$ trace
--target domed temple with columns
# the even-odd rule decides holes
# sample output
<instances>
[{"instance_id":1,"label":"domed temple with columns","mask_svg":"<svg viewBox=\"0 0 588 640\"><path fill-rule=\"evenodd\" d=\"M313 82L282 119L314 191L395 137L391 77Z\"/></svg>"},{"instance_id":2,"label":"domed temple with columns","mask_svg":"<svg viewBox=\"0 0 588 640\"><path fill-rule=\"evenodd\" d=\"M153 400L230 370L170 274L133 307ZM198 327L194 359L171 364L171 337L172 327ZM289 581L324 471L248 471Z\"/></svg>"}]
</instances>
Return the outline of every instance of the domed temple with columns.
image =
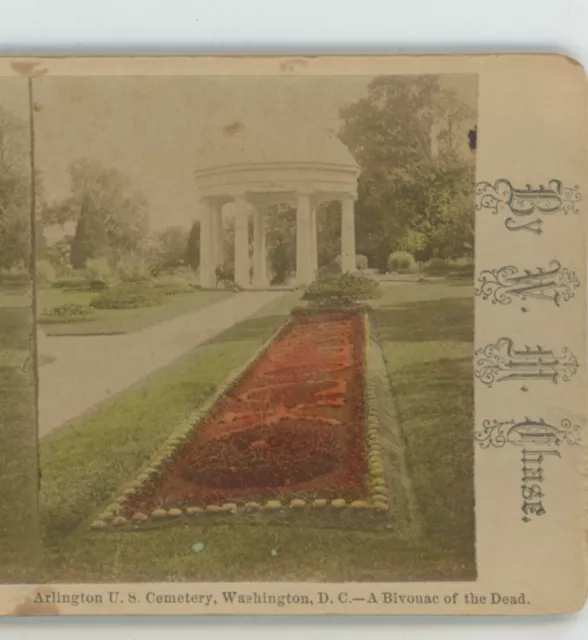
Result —
<instances>
[{"instance_id":1,"label":"domed temple with columns","mask_svg":"<svg viewBox=\"0 0 588 640\"><path fill-rule=\"evenodd\" d=\"M290 132L286 140L236 123L224 129L218 139L210 140L204 148L202 161L195 175L200 203L200 283L205 288L214 287L216 283L215 269L223 264L224 236L223 212L231 209L234 217L234 252L235 282L243 288L264 288L268 286L266 246L266 219L269 205L290 204L296 208L296 268L295 283L304 285L314 281L318 267L317 232L317 209L322 202L340 201L341 213L341 265L344 272L355 271L355 246L354 205L357 195L358 166L348 149L335 135L329 132ZM249 247L249 215L253 215L253 269L251 278Z\"/></svg>"}]
</instances>

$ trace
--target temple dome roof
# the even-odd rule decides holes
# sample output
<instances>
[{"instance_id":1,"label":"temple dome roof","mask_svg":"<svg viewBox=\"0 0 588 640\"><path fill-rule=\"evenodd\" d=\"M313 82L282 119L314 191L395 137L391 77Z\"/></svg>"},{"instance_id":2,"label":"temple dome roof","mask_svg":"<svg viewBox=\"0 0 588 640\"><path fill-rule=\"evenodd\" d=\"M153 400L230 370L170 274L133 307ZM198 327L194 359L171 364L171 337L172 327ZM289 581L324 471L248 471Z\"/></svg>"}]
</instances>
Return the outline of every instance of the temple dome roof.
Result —
<instances>
[{"instance_id":1,"label":"temple dome roof","mask_svg":"<svg viewBox=\"0 0 588 640\"><path fill-rule=\"evenodd\" d=\"M197 152L198 158L197 163L199 171L218 167L239 165L296 164L335 165L342 168L357 169L358 165L349 150L339 139L333 130L324 129L294 128L294 119L277 127L273 121L271 129L240 122L235 122L220 129L208 131ZM281 131L283 135L275 135L275 131Z\"/></svg>"}]
</instances>

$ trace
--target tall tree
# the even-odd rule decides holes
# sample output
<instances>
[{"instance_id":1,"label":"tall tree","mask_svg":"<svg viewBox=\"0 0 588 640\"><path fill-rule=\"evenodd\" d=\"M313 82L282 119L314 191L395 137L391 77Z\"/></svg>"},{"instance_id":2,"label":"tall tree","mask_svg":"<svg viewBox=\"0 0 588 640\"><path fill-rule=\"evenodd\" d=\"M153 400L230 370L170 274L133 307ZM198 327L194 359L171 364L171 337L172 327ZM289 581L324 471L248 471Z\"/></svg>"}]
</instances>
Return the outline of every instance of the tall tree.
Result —
<instances>
[{"instance_id":1,"label":"tall tree","mask_svg":"<svg viewBox=\"0 0 588 640\"><path fill-rule=\"evenodd\" d=\"M82 196L79 216L71 246L71 265L76 269L83 269L88 259L104 257L108 254L108 236L101 216L95 214L92 204L90 196L86 194Z\"/></svg>"},{"instance_id":2,"label":"tall tree","mask_svg":"<svg viewBox=\"0 0 588 640\"><path fill-rule=\"evenodd\" d=\"M266 234L267 252L271 268L273 284L284 284L290 274L296 267L296 213L295 208L287 204L269 206L265 221L267 225Z\"/></svg>"},{"instance_id":3,"label":"tall tree","mask_svg":"<svg viewBox=\"0 0 588 640\"><path fill-rule=\"evenodd\" d=\"M368 257L378 268L385 269L389 252L399 249L411 250L421 259L443 254L465 254L471 244L469 234L473 217L473 174L471 161L463 157L456 139L459 129L457 125L465 119L473 117L471 110L458 99L455 93L441 86L436 76L386 76L374 79L368 87L367 96L343 108L340 114L343 120L340 137L353 153L361 168L356 213L357 250ZM437 154L433 152L431 131L437 131ZM454 240L458 236L462 237L461 244Z\"/></svg>"},{"instance_id":4,"label":"tall tree","mask_svg":"<svg viewBox=\"0 0 588 640\"><path fill-rule=\"evenodd\" d=\"M188 235L188 238L185 250L185 260L194 270L198 270L200 262L200 223L197 219L192 226Z\"/></svg>"},{"instance_id":5,"label":"tall tree","mask_svg":"<svg viewBox=\"0 0 588 640\"><path fill-rule=\"evenodd\" d=\"M30 179L28 143L28 130L25 122L16 117L0 106L0 268L7 268L21 262L27 262L30 255Z\"/></svg>"},{"instance_id":6,"label":"tall tree","mask_svg":"<svg viewBox=\"0 0 588 640\"><path fill-rule=\"evenodd\" d=\"M334 266L341 253L341 217L340 204L336 202L332 201L321 205L317 212L317 239L318 261L319 267L326 266Z\"/></svg>"},{"instance_id":7,"label":"tall tree","mask_svg":"<svg viewBox=\"0 0 588 640\"><path fill-rule=\"evenodd\" d=\"M162 230L158 231L153 234L153 245L151 251L151 261L155 269L159 271L176 268L184 264L186 257L186 252L189 234L185 229L180 226L168 226Z\"/></svg>"},{"instance_id":8,"label":"tall tree","mask_svg":"<svg viewBox=\"0 0 588 640\"><path fill-rule=\"evenodd\" d=\"M70 221L76 221L76 230L72 245L72 266L79 268L90 258L106 257L115 262L124 256L142 254L148 229L147 201L141 193L132 190L130 179L117 169L107 167L97 160L82 159L73 163L69 168L71 189L70 197L47 208L45 215L46 222L50 224L64 224Z\"/></svg>"}]
</instances>

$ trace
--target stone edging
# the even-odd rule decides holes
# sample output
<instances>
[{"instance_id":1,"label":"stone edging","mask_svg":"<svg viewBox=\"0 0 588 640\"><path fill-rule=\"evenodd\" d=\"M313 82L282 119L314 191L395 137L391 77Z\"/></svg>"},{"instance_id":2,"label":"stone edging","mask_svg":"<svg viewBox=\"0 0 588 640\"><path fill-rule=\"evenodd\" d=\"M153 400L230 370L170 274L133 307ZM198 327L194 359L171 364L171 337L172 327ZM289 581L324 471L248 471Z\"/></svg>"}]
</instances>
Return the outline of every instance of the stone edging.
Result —
<instances>
[{"instance_id":1,"label":"stone edging","mask_svg":"<svg viewBox=\"0 0 588 640\"><path fill-rule=\"evenodd\" d=\"M288 501L272 500L261 503L251 501L243 504L228 502L221 505L213 504L202 507L193 506L184 508L156 509L149 514L136 512L129 518L124 515L126 501L154 476L158 475L178 448L192 437L195 431L208 416L222 396L237 385L258 359L262 357L275 339L288 328L295 316L289 318L261 345L247 362L235 369L224 384L197 410L192 413L174 429L163 445L133 482L122 487L120 494L91 524L91 528L96 530L137 528L143 524L157 524L167 521L177 521L184 518L192 519L204 516L214 516L278 512L288 509L294 512L320 511L335 512L368 512L380 514L388 512L387 490L385 482L378 436L379 428L376 405L376 396L369 374L370 326L367 313L362 313L364 320L364 400L366 423L366 454L368 462L368 478L370 486L370 500L347 501L342 498L328 500L319 498L311 500L293 499Z\"/></svg>"},{"instance_id":2,"label":"stone edging","mask_svg":"<svg viewBox=\"0 0 588 640\"><path fill-rule=\"evenodd\" d=\"M366 451L368 466L368 478L370 494L370 502L379 510L387 512L389 508L388 499L388 488L386 483L379 439L380 427L377 403L377 397L371 367L371 328L368 313L364 314L365 324L364 372L365 380L365 400L364 409L366 425Z\"/></svg>"}]
</instances>

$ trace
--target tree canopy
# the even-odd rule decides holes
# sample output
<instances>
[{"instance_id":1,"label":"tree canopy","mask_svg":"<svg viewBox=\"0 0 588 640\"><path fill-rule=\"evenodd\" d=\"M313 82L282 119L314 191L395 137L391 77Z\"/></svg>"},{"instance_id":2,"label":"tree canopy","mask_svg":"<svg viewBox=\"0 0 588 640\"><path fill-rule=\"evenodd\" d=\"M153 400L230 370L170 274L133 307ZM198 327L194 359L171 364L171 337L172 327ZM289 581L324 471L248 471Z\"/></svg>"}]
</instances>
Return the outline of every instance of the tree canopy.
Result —
<instances>
[{"instance_id":1,"label":"tree canopy","mask_svg":"<svg viewBox=\"0 0 588 640\"><path fill-rule=\"evenodd\" d=\"M28 130L25 123L0 106L0 268L8 268L18 263L26 263L30 256L30 195L31 191L28 141Z\"/></svg>"},{"instance_id":2,"label":"tree canopy","mask_svg":"<svg viewBox=\"0 0 588 640\"><path fill-rule=\"evenodd\" d=\"M71 189L71 195L66 199L47 208L44 217L46 224L64 224L72 221L76 222L76 229L71 248L71 259L73 268L82 268L89 258L107 258L114 262L128 255L139 254L143 251L148 229L147 201L141 193L132 190L130 180L125 174L114 168L107 167L97 160L81 159L73 162L69 169Z\"/></svg>"},{"instance_id":3,"label":"tree canopy","mask_svg":"<svg viewBox=\"0 0 588 640\"><path fill-rule=\"evenodd\" d=\"M437 76L385 76L374 79L368 87L367 96L343 108L340 113L343 122L339 136L354 155L361 168L356 209L357 253L365 254L374 266L385 269L388 255L395 250L411 251L421 261L432 257L451 258L471 255L473 242L473 162L463 154L463 146L457 136L461 134L460 124L474 116L471 110L451 91L441 86ZM432 132L437 132L437 153L433 153Z\"/></svg>"}]
</instances>

